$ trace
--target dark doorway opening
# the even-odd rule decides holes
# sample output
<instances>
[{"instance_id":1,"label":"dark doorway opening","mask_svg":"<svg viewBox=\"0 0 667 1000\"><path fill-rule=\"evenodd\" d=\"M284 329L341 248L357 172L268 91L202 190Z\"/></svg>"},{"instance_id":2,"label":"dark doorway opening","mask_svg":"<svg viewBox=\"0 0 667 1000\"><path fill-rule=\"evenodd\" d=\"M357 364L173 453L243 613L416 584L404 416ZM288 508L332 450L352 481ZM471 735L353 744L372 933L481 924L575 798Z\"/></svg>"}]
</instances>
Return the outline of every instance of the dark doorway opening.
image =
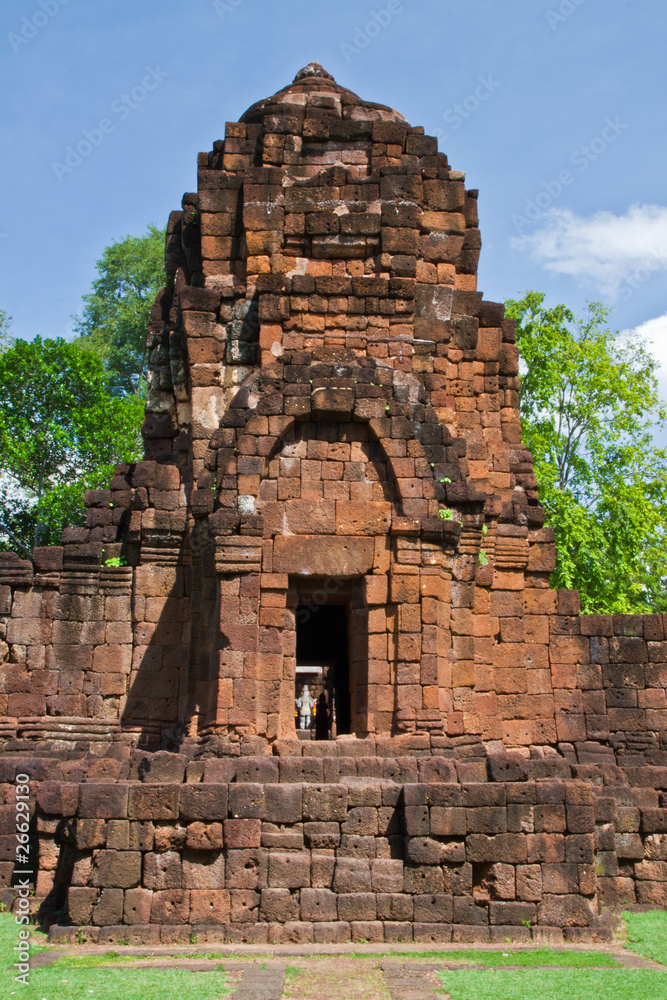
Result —
<instances>
[{"instance_id":1,"label":"dark doorway opening","mask_svg":"<svg viewBox=\"0 0 667 1000\"><path fill-rule=\"evenodd\" d=\"M345 606L330 604L318 606L298 605L296 616L296 666L297 732L303 732L302 723L305 705L298 700L304 696L304 685L308 686L308 695L312 699L314 712L309 719L311 738L327 739L350 732L351 724L347 610Z\"/></svg>"}]
</instances>

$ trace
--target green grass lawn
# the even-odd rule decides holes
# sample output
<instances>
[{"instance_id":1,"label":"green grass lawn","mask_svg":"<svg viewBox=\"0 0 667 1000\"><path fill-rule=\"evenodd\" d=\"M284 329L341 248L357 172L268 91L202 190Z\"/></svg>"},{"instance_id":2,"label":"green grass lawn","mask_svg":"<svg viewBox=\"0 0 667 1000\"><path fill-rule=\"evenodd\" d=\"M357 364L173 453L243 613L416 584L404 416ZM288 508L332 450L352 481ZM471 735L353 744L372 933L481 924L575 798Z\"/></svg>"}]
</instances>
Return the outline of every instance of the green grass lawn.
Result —
<instances>
[{"instance_id":1,"label":"green grass lawn","mask_svg":"<svg viewBox=\"0 0 667 1000\"><path fill-rule=\"evenodd\" d=\"M0 996L5 1000L14 997L24 1000L187 1000L192 997L198 1000L221 1000L231 992L227 976L223 971L193 972L186 969L159 969L103 968L98 961L80 961L85 956L59 959L54 965L31 969L29 985L24 985L14 979L17 972L12 966L15 960L13 949L17 941L17 927L11 914L0 912ZM105 956L107 961L115 960L112 954ZM41 947L31 952L43 951Z\"/></svg>"},{"instance_id":2,"label":"green grass lawn","mask_svg":"<svg viewBox=\"0 0 667 1000\"><path fill-rule=\"evenodd\" d=\"M667 1000L667 971L622 968L612 957L603 953L564 950L556 952L551 949L515 951L507 949L500 957L498 952L468 951L438 953L437 960L447 961L460 960L501 967L496 970L462 971L447 970L437 973L444 989L454 1000ZM667 965L667 910L623 914L627 930L627 948L642 956ZM570 969L547 969L528 968L520 970L503 969L501 965L570 965ZM610 967L606 969L592 969L593 965Z\"/></svg>"},{"instance_id":3,"label":"green grass lawn","mask_svg":"<svg viewBox=\"0 0 667 1000\"><path fill-rule=\"evenodd\" d=\"M627 948L642 956L667 965L667 910L653 910L651 911L632 913L626 911L623 915L627 930Z\"/></svg>"},{"instance_id":4,"label":"green grass lawn","mask_svg":"<svg viewBox=\"0 0 667 1000\"><path fill-rule=\"evenodd\" d=\"M667 996L667 972L616 968L612 970L572 969L546 970L530 969L522 970L444 971L437 974L452 1000L664 1000Z\"/></svg>"}]
</instances>

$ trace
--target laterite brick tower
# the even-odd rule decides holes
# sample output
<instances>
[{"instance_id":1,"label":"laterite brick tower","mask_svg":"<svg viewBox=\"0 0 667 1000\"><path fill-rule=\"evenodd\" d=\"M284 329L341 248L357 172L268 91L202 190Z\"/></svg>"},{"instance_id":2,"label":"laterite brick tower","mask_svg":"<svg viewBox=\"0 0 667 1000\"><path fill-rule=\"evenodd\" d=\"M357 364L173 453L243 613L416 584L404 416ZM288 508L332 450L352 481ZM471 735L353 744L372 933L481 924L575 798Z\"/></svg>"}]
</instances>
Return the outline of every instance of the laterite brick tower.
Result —
<instances>
[{"instance_id":1,"label":"laterite brick tower","mask_svg":"<svg viewBox=\"0 0 667 1000\"><path fill-rule=\"evenodd\" d=\"M515 334L500 305L484 303L475 278L480 246L476 198L431 139L388 108L365 102L341 87L317 64L310 64L288 88L252 107L199 162L199 189L170 220L167 258L172 286L157 303L150 336L152 371L146 423L147 458L179 468L189 514L181 532L165 529L169 515L146 510L137 534L142 572L174 579L183 563L191 565L192 634L187 688L181 685L179 719L187 719L191 733L214 731L292 737L301 608L316 598L336 608L349 641L331 683L340 728L360 736L420 731L458 735L466 731L515 744L555 742L555 710L516 712L516 694L551 696L546 653L547 625L539 616L555 608L547 580L554 563L552 534L543 524L530 457L521 443ZM497 644L492 616L511 612L515 621Z\"/></svg>"},{"instance_id":2,"label":"laterite brick tower","mask_svg":"<svg viewBox=\"0 0 667 1000\"><path fill-rule=\"evenodd\" d=\"M32 866L38 869L35 902L53 935L168 943L190 938L240 942L559 939L610 935L600 902L667 903L667 616L580 616L577 593L549 589L556 552L538 499L531 455L521 443L515 325L475 289L478 258L477 198L432 139L388 107L363 101L312 62L284 90L250 108L199 161L198 188L169 219L165 286L151 315L144 462L118 468L109 490L89 492L87 527L66 529L59 547L36 549L31 562L0 553L0 880L2 899L13 904L15 781L30 778Z\"/></svg>"}]
</instances>

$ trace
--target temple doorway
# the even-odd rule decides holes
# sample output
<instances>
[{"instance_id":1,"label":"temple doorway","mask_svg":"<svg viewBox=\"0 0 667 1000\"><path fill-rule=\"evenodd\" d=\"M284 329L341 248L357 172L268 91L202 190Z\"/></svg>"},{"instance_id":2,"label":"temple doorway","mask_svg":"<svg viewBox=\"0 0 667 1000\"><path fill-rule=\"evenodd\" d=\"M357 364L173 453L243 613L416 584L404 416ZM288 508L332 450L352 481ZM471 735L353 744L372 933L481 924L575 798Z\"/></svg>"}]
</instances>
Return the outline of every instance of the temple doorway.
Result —
<instances>
[{"instance_id":1,"label":"temple doorway","mask_svg":"<svg viewBox=\"0 0 667 1000\"><path fill-rule=\"evenodd\" d=\"M299 604L296 610L295 722L300 739L332 739L339 735L350 732L351 722L347 607L342 604L327 604L317 606L312 604Z\"/></svg>"}]
</instances>

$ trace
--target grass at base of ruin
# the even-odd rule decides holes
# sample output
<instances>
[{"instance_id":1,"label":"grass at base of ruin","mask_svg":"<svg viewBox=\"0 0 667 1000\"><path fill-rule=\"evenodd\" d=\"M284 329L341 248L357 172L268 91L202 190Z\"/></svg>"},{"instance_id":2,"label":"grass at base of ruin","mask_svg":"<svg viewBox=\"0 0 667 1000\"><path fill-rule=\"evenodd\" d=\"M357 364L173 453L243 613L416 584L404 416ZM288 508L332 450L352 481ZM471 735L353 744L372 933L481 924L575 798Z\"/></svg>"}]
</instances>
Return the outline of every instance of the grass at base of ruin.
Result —
<instances>
[{"instance_id":1,"label":"grass at base of ruin","mask_svg":"<svg viewBox=\"0 0 667 1000\"><path fill-rule=\"evenodd\" d=\"M667 910L652 910L641 912L625 912L623 916L627 933L626 948L646 958L656 961L667 966Z\"/></svg>"},{"instance_id":2,"label":"grass at base of ruin","mask_svg":"<svg viewBox=\"0 0 667 1000\"><path fill-rule=\"evenodd\" d=\"M463 971L444 971L437 974L446 993L454 1000L664 1000L667 995L667 970L659 971L618 968L613 970L573 969L551 970L542 969Z\"/></svg>"},{"instance_id":3,"label":"grass at base of ruin","mask_svg":"<svg viewBox=\"0 0 667 1000\"><path fill-rule=\"evenodd\" d=\"M194 972L184 969L144 969L69 966L66 957L52 965L30 969L28 985L16 980L18 971L15 967L19 928L11 913L0 913L0 996L5 1000L68 1000L183 1000L190 997L200 1000L217 1000L228 995L232 988L225 973L220 971ZM44 948L31 949L33 955Z\"/></svg>"}]
</instances>

